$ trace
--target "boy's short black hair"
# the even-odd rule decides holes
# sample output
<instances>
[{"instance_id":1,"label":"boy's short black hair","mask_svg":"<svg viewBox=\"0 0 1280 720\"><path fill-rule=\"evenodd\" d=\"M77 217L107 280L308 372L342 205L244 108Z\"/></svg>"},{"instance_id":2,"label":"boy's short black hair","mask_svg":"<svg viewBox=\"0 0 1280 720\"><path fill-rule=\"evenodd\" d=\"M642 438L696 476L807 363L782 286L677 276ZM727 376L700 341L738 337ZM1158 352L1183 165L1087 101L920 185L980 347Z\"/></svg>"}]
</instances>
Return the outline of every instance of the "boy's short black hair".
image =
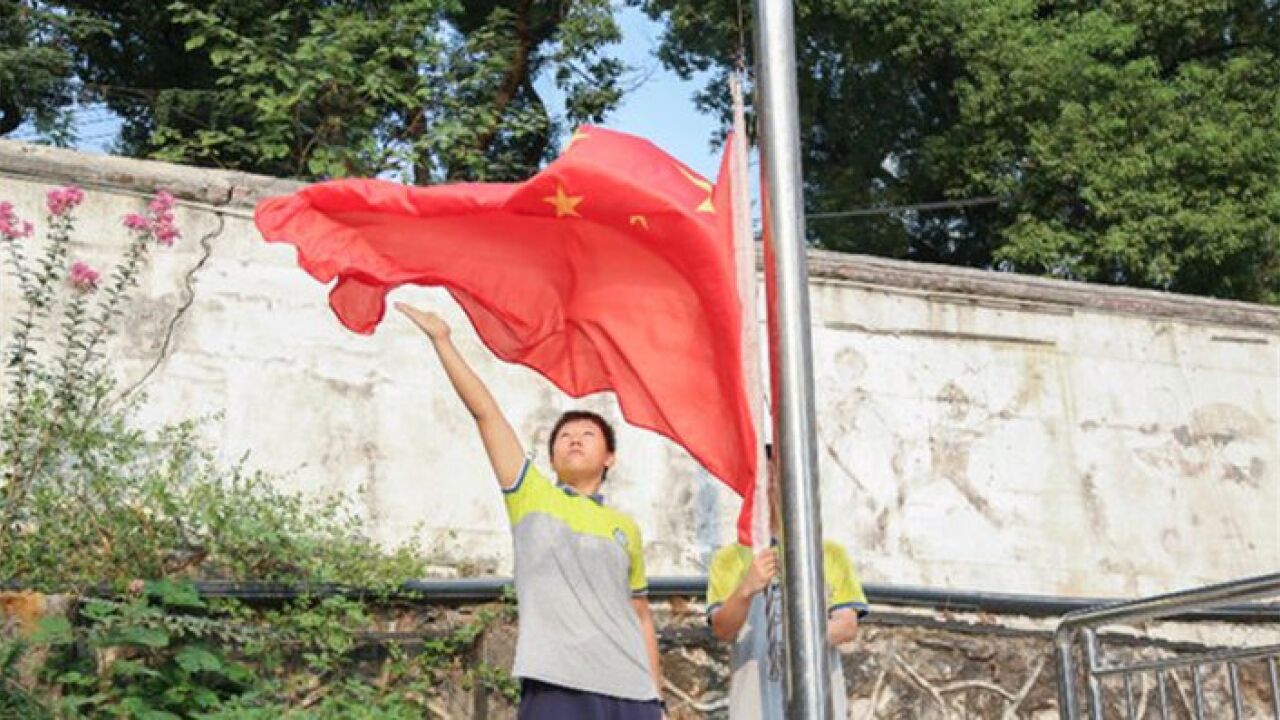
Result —
<instances>
[{"instance_id":1,"label":"boy's short black hair","mask_svg":"<svg viewBox=\"0 0 1280 720\"><path fill-rule=\"evenodd\" d=\"M554 425L549 438L549 457L554 457L554 446L556 438L563 427L570 422L585 420L591 422L597 426L603 435L607 449L611 453L616 452L616 438L612 426L601 416L594 412L579 410L572 410L563 413Z\"/></svg>"}]
</instances>

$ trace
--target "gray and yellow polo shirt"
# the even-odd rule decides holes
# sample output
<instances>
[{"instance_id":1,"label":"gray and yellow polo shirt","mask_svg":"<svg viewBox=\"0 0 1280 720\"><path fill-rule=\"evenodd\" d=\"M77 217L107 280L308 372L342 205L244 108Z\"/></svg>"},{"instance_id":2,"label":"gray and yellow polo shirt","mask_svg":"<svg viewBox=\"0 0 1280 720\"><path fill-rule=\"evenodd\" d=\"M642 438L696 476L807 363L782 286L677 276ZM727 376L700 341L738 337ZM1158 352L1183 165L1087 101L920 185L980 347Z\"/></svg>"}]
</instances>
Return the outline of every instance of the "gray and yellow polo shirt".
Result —
<instances>
[{"instance_id":1,"label":"gray and yellow polo shirt","mask_svg":"<svg viewBox=\"0 0 1280 720\"><path fill-rule=\"evenodd\" d=\"M516 484L503 493L512 528L519 627L513 676L616 697L639 700L657 699L647 650L631 597L647 593L640 532L632 518L603 504L602 498L581 496L568 487L554 485L527 461Z\"/></svg>"},{"instance_id":2,"label":"gray and yellow polo shirt","mask_svg":"<svg viewBox=\"0 0 1280 720\"><path fill-rule=\"evenodd\" d=\"M782 654L782 598L779 582L774 582L752 598L747 617L732 648L729 702L729 717L735 720L784 720L784 658ZM855 610L860 618L868 613L869 608L859 577L844 548L833 542L823 542L823 564L828 614L846 608ZM750 568L755 555L750 547L734 543L715 552L709 573L707 598L709 619L736 590ZM848 717L846 685L839 650L829 646L830 682L834 707L832 718Z\"/></svg>"}]
</instances>

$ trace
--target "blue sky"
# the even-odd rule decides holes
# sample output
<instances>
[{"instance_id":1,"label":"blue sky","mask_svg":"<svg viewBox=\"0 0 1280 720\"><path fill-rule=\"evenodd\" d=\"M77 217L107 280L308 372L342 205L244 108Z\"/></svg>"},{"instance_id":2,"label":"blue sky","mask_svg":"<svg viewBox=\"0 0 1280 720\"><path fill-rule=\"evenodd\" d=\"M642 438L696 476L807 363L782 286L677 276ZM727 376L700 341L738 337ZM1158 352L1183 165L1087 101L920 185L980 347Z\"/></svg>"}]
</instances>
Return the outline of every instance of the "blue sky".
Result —
<instances>
[{"instance_id":1,"label":"blue sky","mask_svg":"<svg viewBox=\"0 0 1280 720\"><path fill-rule=\"evenodd\" d=\"M718 169L719 155L712 152L710 142L718 123L709 116L698 113L693 104L693 95L704 85L703 77L684 82L673 73L661 67L653 53L662 29L636 8L626 7L619 16L624 38L617 51L620 58L630 66L643 70L653 69L652 75L636 90L624 97L621 107L608 117L605 126L646 137L705 176L714 178Z\"/></svg>"},{"instance_id":2,"label":"blue sky","mask_svg":"<svg viewBox=\"0 0 1280 720\"><path fill-rule=\"evenodd\" d=\"M717 124L712 118L695 111L692 98L703 82L698 78L685 82L661 67L654 54L661 28L636 8L623 7L618 15L623 32L623 41L614 51L633 70L628 75L630 83L648 75L641 85L623 98L622 105L608 117L604 125L610 128L646 137L705 176L714 178L718 167L718 154L712 152L710 141ZM103 107L87 107L77 114L76 125L80 140L76 147L87 152L105 153L109 151L119 127L119 120ZM551 81L544 79L536 83L551 107L563 106ZM18 140L34 140L34 129L24 126L9 137Z\"/></svg>"}]
</instances>

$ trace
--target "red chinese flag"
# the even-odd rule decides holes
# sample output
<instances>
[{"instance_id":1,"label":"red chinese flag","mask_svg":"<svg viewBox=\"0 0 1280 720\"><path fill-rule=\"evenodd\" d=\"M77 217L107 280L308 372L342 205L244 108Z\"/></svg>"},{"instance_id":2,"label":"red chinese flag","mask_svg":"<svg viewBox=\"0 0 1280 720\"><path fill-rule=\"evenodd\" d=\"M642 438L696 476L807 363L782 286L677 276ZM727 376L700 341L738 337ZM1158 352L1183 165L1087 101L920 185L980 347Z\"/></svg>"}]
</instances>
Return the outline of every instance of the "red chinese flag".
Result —
<instances>
[{"instance_id":1,"label":"red chinese flag","mask_svg":"<svg viewBox=\"0 0 1280 720\"><path fill-rule=\"evenodd\" d=\"M256 208L256 224L266 240L293 243L301 267L322 283L336 279L329 301L340 321L354 332L371 334L385 314L385 294L404 283L446 287L468 315L481 339L499 359L531 367L573 397L612 389L628 422L660 433L684 447L711 473L746 499L738 535L749 543L749 501L755 470L754 434L743 382L739 297L736 290L727 165L716 187L648 141L590 126L575 133L564 155L523 183L465 184L415 187L364 178L314 184L292 195L266 199Z\"/></svg>"}]
</instances>

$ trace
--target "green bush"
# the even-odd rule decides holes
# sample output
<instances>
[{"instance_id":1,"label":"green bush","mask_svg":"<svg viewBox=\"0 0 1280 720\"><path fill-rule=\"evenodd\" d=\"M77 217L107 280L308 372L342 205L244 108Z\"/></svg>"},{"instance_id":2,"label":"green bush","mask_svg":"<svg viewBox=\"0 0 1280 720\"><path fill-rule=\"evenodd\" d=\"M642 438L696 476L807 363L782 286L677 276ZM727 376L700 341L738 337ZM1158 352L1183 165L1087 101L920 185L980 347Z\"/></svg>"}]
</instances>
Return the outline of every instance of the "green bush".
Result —
<instances>
[{"instance_id":1,"label":"green bush","mask_svg":"<svg viewBox=\"0 0 1280 720\"><path fill-rule=\"evenodd\" d=\"M147 431L135 420L141 397L119 389L106 349L151 253L178 240L173 198L162 192L141 212L123 218L129 238L120 262L105 280L95 269L70 257L81 190L65 187L49 193L45 242L36 246L33 226L19 219L9 203L0 203L0 234L9 273L21 299L6 346L6 391L0 407L0 581L77 598L71 615L46 617L33 637L0 641L0 717L274 718L283 717L423 717L443 675L497 613L486 613L448 637L431 640L417 653L383 643L373 664L359 653L362 633L374 625L373 604L387 599L405 580L424 575L424 562L414 545L385 549L367 536L347 497L317 500L281 491L271 477L240 464L224 466L200 438L198 420ZM306 595L267 611L232 600L201 598L194 583L204 580L268 581L310 588L332 583L372 590L372 600ZM510 680L486 667L478 680L510 694ZM24 657L39 665L34 680L19 681Z\"/></svg>"}]
</instances>

